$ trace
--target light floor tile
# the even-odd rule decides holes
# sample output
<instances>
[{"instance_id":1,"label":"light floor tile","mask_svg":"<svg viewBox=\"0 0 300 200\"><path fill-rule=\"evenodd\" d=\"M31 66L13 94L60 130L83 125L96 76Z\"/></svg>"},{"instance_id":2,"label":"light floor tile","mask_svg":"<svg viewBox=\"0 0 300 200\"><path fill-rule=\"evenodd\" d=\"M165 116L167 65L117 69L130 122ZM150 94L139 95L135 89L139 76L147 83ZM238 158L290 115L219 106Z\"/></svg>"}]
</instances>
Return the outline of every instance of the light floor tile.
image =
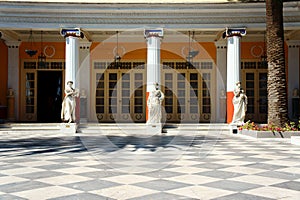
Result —
<instances>
[{"instance_id":1,"label":"light floor tile","mask_svg":"<svg viewBox=\"0 0 300 200\"><path fill-rule=\"evenodd\" d=\"M167 178L164 179L174 181L185 183L188 184L192 184L196 185L199 184L203 184L217 181L222 180L216 178L204 176L198 175L181 175L183 176L178 176Z\"/></svg>"},{"instance_id":2,"label":"light floor tile","mask_svg":"<svg viewBox=\"0 0 300 200\"><path fill-rule=\"evenodd\" d=\"M216 156L211 156L208 158L220 159L224 160L225 158L226 160L229 159L227 160L234 159L241 158L241 156L227 155L214 155Z\"/></svg>"},{"instance_id":3,"label":"light floor tile","mask_svg":"<svg viewBox=\"0 0 300 200\"><path fill-rule=\"evenodd\" d=\"M201 168L197 167L193 167L189 166L191 167L182 167L168 168L163 170L167 171L178 172L182 173L191 174L202 172L211 171L211 169Z\"/></svg>"},{"instance_id":4,"label":"light floor tile","mask_svg":"<svg viewBox=\"0 0 300 200\"><path fill-rule=\"evenodd\" d=\"M224 171L233 172L245 174L254 174L267 171L268 170L254 168L241 166L234 166L236 167L232 167L221 169L219 170Z\"/></svg>"},{"instance_id":5,"label":"light floor tile","mask_svg":"<svg viewBox=\"0 0 300 200\"><path fill-rule=\"evenodd\" d=\"M212 150L209 154L208 158L212 157L210 156L219 155L224 155L232 153L232 152L225 151L219 150Z\"/></svg>"},{"instance_id":6,"label":"light floor tile","mask_svg":"<svg viewBox=\"0 0 300 200\"><path fill-rule=\"evenodd\" d=\"M262 185L266 186L275 184L284 182L287 180L283 179L273 178L266 177L255 175L244 175L246 176L241 176L233 178L228 179L228 180L232 180L237 181L249 183Z\"/></svg>"},{"instance_id":7,"label":"light floor tile","mask_svg":"<svg viewBox=\"0 0 300 200\"><path fill-rule=\"evenodd\" d=\"M295 179L297 180L293 180L299 182L300 182L300 179Z\"/></svg>"},{"instance_id":8,"label":"light floor tile","mask_svg":"<svg viewBox=\"0 0 300 200\"><path fill-rule=\"evenodd\" d=\"M175 165L184 166L188 166L195 165L200 163L200 161L187 160L181 159L174 162Z\"/></svg>"},{"instance_id":9,"label":"light floor tile","mask_svg":"<svg viewBox=\"0 0 300 200\"><path fill-rule=\"evenodd\" d=\"M294 197L298 195L299 195L300 198L300 192L295 191L293 190L285 189L277 187L265 186L267 187L262 187L258 188L243 192L243 193L250 194L258 196L261 196L269 198L280 199L285 198Z\"/></svg>"},{"instance_id":10,"label":"light floor tile","mask_svg":"<svg viewBox=\"0 0 300 200\"><path fill-rule=\"evenodd\" d=\"M37 167L46 165L57 164L56 162L51 161L39 160L41 161L37 161L25 162L19 163L17 164L21 166L32 167Z\"/></svg>"},{"instance_id":11,"label":"light floor tile","mask_svg":"<svg viewBox=\"0 0 300 200\"><path fill-rule=\"evenodd\" d=\"M111 167L112 169L107 171L116 171L124 173L131 174L142 173L155 171L161 168L148 168L144 166L140 167L141 166L130 166L128 167L117 167L115 168Z\"/></svg>"},{"instance_id":12,"label":"light floor tile","mask_svg":"<svg viewBox=\"0 0 300 200\"><path fill-rule=\"evenodd\" d=\"M263 162L262 163L273 165L286 166L295 166L299 165L299 162L288 161L282 160L272 160Z\"/></svg>"},{"instance_id":13,"label":"light floor tile","mask_svg":"<svg viewBox=\"0 0 300 200\"><path fill-rule=\"evenodd\" d=\"M213 163L225 165L233 166L248 165L254 163L252 162L245 161L233 160L224 160L220 161L214 162Z\"/></svg>"},{"instance_id":14,"label":"light floor tile","mask_svg":"<svg viewBox=\"0 0 300 200\"><path fill-rule=\"evenodd\" d=\"M15 176L2 176L4 177L0 177L0 185L4 185L7 184L21 182L26 181L29 179L22 178Z\"/></svg>"},{"instance_id":15,"label":"light floor tile","mask_svg":"<svg viewBox=\"0 0 300 200\"><path fill-rule=\"evenodd\" d=\"M72 183L85 181L90 180L92 180L92 178L84 177L85 176L73 175L61 175L63 176L58 176L45 178L41 179L37 179L37 181L46 183L54 185L62 185Z\"/></svg>"},{"instance_id":16,"label":"light floor tile","mask_svg":"<svg viewBox=\"0 0 300 200\"><path fill-rule=\"evenodd\" d=\"M136 175L119 175L121 176L116 176L104 178L101 179L113 182L115 182L123 184L132 184L142 182L156 180L156 178L146 176Z\"/></svg>"},{"instance_id":17,"label":"light floor tile","mask_svg":"<svg viewBox=\"0 0 300 200\"><path fill-rule=\"evenodd\" d=\"M111 198L113 198L119 200L123 200L133 198L135 198L151 194L157 193L158 191L148 189L130 185L121 185L123 186L119 186L107 188L89 192L91 193L104 196Z\"/></svg>"},{"instance_id":18,"label":"light floor tile","mask_svg":"<svg viewBox=\"0 0 300 200\"><path fill-rule=\"evenodd\" d=\"M69 168L57 169L54 171L70 174L76 174L90 172L94 171L96 174L98 171L102 171L103 170L87 167L73 167Z\"/></svg>"},{"instance_id":19,"label":"light floor tile","mask_svg":"<svg viewBox=\"0 0 300 200\"><path fill-rule=\"evenodd\" d=\"M69 162L68 164L76 166L85 167L86 167L99 164L101 163L100 161L92 160L83 160L85 161L81 161Z\"/></svg>"},{"instance_id":20,"label":"light floor tile","mask_svg":"<svg viewBox=\"0 0 300 200\"><path fill-rule=\"evenodd\" d=\"M71 195L76 194L82 192L80 191L68 188L57 186L49 186L51 187L47 187L36 189L23 191L21 192L14 193L12 194L20 197L25 198L32 200L44 200L52 198L56 198L58 197Z\"/></svg>"},{"instance_id":21,"label":"light floor tile","mask_svg":"<svg viewBox=\"0 0 300 200\"><path fill-rule=\"evenodd\" d=\"M16 168L4 170L1 171L2 174L9 175L15 175L24 174L38 172L45 171L47 170L38 169L40 168L23 167L24 168Z\"/></svg>"},{"instance_id":22,"label":"light floor tile","mask_svg":"<svg viewBox=\"0 0 300 200\"><path fill-rule=\"evenodd\" d=\"M289 167L285 168L276 170L277 171L290 173L294 174L298 174L298 175L300 179L300 167Z\"/></svg>"},{"instance_id":23,"label":"light floor tile","mask_svg":"<svg viewBox=\"0 0 300 200\"><path fill-rule=\"evenodd\" d=\"M208 187L200 186L192 186L190 187L186 187L178 189L167 191L167 193L179 195L188 197L189 198L205 200L207 199L211 199L224 196L227 195L233 194L235 192L225 190L212 188Z\"/></svg>"},{"instance_id":24,"label":"light floor tile","mask_svg":"<svg viewBox=\"0 0 300 200\"><path fill-rule=\"evenodd\" d=\"M268 153L264 152L264 153L257 155L251 156L249 157L257 158L268 159L277 160L286 158L286 156L273 155L271 155L275 153L273 152ZM255 154L256 152L256 154L260 152L254 151Z\"/></svg>"}]
</instances>

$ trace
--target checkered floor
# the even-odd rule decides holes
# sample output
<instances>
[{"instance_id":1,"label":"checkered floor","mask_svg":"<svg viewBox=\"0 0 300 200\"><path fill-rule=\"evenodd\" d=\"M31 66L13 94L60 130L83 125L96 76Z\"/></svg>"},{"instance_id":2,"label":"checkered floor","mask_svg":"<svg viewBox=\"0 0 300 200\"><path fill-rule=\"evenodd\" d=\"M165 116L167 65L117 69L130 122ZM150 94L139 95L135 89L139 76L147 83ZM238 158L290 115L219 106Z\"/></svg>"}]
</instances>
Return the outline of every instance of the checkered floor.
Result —
<instances>
[{"instance_id":1,"label":"checkered floor","mask_svg":"<svg viewBox=\"0 0 300 200\"><path fill-rule=\"evenodd\" d=\"M53 134L27 133L29 134L11 133L0 134L0 199L21 199L40 200L44 199L59 200L128 199L132 200L209 199L300 199L300 146L291 145L286 139L279 140L253 139L238 135L230 135L211 131L187 132L181 131L159 135L141 137L134 135L113 135L83 134L69 135L57 133Z\"/></svg>"}]
</instances>

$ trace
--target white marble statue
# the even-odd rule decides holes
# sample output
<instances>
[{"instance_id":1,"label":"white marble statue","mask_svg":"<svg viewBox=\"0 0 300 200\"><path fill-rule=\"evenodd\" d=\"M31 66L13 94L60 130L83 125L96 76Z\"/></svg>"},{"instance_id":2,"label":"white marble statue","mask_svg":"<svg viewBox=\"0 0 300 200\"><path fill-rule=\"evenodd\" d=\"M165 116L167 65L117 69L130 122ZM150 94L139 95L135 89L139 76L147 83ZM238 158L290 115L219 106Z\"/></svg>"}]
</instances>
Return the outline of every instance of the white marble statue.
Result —
<instances>
[{"instance_id":1,"label":"white marble statue","mask_svg":"<svg viewBox=\"0 0 300 200\"><path fill-rule=\"evenodd\" d=\"M152 91L149 95L147 103L148 109L148 119L147 123L153 124L154 123L161 123L162 115L162 111L161 106L162 102L164 99L164 95L162 91L160 89L159 91L159 86L157 83L155 86L155 90Z\"/></svg>"},{"instance_id":2,"label":"white marble statue","mask_svg":"<svg viewBox=\"0 0 300 200\"><path fill-rule=\"evenodd\" d=\"M78 91L75 90L72 86L73 86L73 82L72 81L68 81L65 90L65 97L62 104L61 117L62 121L70 123L73 122L75 122L76 118L75 112L76 108L76 98L74 97L78 97Z\"/></svg>"},{"instance_id":3,"label":"white marble statue","mask_svg":"<svg viewBox=\"0 0 300 200\"><path fill-rule=\"evenodd\" d=\"M244 121L247 109L248 100L246 95L244 91L241 87L241 82L237 82L234 91L234 96L232 101L233 101L234 108L234 112L233 116L232 123L236 124L240 124L244 123Z\"/></svg>"}]
</instances>

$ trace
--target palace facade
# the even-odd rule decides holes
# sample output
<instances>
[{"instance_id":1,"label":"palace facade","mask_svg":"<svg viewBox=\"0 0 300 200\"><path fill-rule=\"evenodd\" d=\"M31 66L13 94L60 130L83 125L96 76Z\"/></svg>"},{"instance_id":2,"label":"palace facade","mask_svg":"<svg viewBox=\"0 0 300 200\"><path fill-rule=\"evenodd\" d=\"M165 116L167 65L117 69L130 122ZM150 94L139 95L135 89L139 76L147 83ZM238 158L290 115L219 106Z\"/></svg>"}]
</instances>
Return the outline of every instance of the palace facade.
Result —
<instances>
[{"instance_id":1,"label":"palace facade","mask_svg":"<svg viewBox=\"0 0 300 200\"><path fill-rule=\"evenodd\" d=\"M147 110L147 97L154 84L158 83L165 96L163 103L165 121L179 123L226 122L228 112L226 94L231 91L235 81L240 80L248 98L248 107L246 119L258 122L267 122L267 74L265 34L265 3L258 1L250 3L242 3L238 1L173 1L142 3L131 1L115 1L111 3L103 1L68 1L63 2L31 0L33 1L0 1L0 30L1 34L0 49L0 98L1 118L11 121L24 122L60 122L61 103L64 97L64 88L67 81L72 80L80 93L77 106L78 119L82 122L146 122ZM299 116L299 97L300 17L300 2L284 2L284 27L289 117L296 120Z\"/></svg>"}]
</instances>

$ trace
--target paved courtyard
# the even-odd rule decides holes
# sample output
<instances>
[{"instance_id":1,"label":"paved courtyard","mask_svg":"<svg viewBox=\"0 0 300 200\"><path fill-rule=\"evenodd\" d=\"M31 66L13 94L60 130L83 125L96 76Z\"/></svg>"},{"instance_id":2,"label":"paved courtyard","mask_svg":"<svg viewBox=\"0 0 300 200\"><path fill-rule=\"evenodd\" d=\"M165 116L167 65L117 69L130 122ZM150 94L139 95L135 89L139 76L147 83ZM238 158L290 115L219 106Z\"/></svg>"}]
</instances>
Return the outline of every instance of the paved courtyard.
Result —
<instances>
[{"instance_id":1,"label":"paved courtyard","mask_svg":"<svg viewBox=\"0 0 300 200\"><path fill-rule=\"evenodd\" d=\"M79 133L74 135L70 134L31 132L33 133L10 132L0 132L0 200L12 199L16 200L20 199L40 200L44 199L59 200L127 199L135 200L220 199L267 199L300 199L300 146L291 145L287 139L253 139L238 135L231 135L223 131L177 131L160 135L144 136L125 134L105 134L93 133L87 134Z\"/></svg>"}]
</instances>

